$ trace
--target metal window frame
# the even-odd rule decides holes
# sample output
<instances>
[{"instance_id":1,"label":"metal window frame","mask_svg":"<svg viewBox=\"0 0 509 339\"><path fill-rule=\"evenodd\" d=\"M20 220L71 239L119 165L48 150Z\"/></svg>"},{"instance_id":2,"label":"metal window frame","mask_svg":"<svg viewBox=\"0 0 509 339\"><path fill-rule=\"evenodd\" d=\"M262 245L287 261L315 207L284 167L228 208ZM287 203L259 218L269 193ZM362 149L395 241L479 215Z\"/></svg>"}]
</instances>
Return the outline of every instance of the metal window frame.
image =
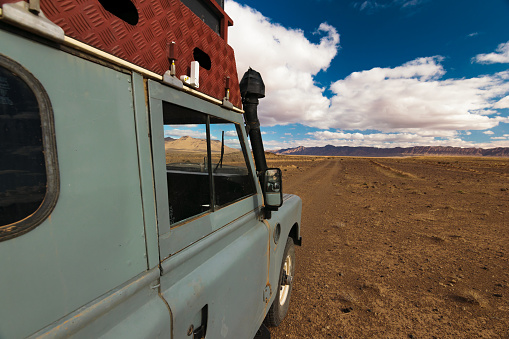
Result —
<instances>
[{"instance_id":1,"label":"metal window frame","mask_svg":"<svg viewBox=\"0 0 509 339\"><path fill-rule=\"evenodd\" d=\"M4 55L0 54L0 66L12 72L27 84L34 94L38 103L41 122L43 151L45 160L46 180L46 191L44 199L36 211L20 220L10 224L0 226L0 242L20 236L34 229L47 219L53 210L57 202L60 190L60 182L55 134L53 111L50 99L44 88L37 78L20 64Z\"/></svg>"},{"instance_id":2,"label":"metal window frame","mask_svg":"<svg viewBox=\"0 0 509 339\"><path fill-rule=\"evenodd\" d=\"M253 179L253 173L249 162L247 146L245 142L243 142L242 135L242 126L239 122L235 122L224 117L221 117L216 115L195 110L190 108L184 107L186 109L191 110L196 113L204 115L205 119L205 126L207 150L207 162L209 185L209 197L210 209L200 213L170 224L170 229L178 227L199 216L214 212L220 209L258 193L256 189L256 185ZM245 165L250 177L249 184L251 192L250 193L221 205L216 204L216 190L214 180L211 146L211 132L210 127L212 123L210 118L222 120L224 124L231 124L235 129L241 150ZM169 102L165 102L169 105L179 106L170 102Z\"/></svg>"}]
</instances>

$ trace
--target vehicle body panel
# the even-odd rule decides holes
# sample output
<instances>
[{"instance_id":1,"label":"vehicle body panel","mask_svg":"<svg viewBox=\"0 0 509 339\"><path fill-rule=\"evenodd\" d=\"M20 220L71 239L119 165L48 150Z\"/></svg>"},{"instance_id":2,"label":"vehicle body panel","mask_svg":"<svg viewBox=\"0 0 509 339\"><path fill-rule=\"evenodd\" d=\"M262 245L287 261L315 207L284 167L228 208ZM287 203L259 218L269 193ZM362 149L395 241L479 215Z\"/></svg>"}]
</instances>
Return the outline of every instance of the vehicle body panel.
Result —
<instances>
[{"instance_id":1,"label":"vehicle body panel","mask_svg":"<svg viewBox=\"0 0 509 339\"><path fill-rule=\"evenodd\" d=\"M0 243L1 268L0 281L3 290L17 292L1 294L0 305L10 305L0 309L0 320L19 322L17 326L0 326L0 332L7 328L18 328L16 332L1 334L7 337L26 336L129 280L147 268L146 252L136 147L131 75L108 68L29 40L15 36L2 30L0 36L2 47L0 53L19 62L39 80L47 91L53 106L60 175L60 195L56 206L48 219L28 234ZM18 314L14 319L7 314Z\"/></svg>"},{"instance_id":2,"label":"vehicle body panel","mask_svg":"<svg viewBox=\"0 0 509 339\"><path fill-rule=\"evenodd\" d=\"M58 200L48 219L26 234L0 242L0 338L42 337L47 338L73 337L78 338L155 338L160 337L187 338L189 329L206 326L207 338L249 338L254 336L275 297L286 238L291 234L300 240L301 199L285 194L283 206L266 219L262 192L247 141L242 114L146 77L132 70L66 46L51 43L4 26L0 21L0 54L18 62L38 79L48 94L53 108L60 189ZM167 103L223 119L238 126L255 192L212 211L195 216L170 226L164 140L163 112ZM282 232L279 240L275 242L274 231L278 224Z\"/></svg>"},{"instance_id":3,"label":"vehicle body panel","mask_svg":"<svg viewBox=\"0 0 509 339\"><path fill-rule=\"evenodd\" d=\"M167 338L172 329L167 306L159 296L157 290L159 274L159 270L156 268L141 274L122 286L111 291L34 334L30 338L98 338Z\"/></svg>"}]
</instances>

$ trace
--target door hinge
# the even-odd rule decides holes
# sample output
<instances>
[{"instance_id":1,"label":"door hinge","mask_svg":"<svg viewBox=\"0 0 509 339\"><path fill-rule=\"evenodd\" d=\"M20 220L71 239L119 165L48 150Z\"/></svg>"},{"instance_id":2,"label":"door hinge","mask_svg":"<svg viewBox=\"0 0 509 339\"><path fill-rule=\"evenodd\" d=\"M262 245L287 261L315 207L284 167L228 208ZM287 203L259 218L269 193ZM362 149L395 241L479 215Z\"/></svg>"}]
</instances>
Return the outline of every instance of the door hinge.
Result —
<instances>
[{"instance_id":1,"label":"door hinge","mask_svg":"<svg viewBox=\"0 0 509 339\"><path fill-rule=\"evenodd\" d=\"M265 286L263 293L263 299L265 303L268 303L270 299L271 294L271 288L270 284L269 284Z\"/></svg>"}]
</instances>

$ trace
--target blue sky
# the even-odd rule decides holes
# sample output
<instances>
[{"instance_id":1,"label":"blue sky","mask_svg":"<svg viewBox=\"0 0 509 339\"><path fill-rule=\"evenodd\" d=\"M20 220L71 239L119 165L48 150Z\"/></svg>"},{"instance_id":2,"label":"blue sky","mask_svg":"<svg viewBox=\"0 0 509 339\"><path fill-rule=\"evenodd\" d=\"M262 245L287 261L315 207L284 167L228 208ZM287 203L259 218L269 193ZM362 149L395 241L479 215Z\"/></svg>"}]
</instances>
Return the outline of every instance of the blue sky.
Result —
<instances>
[{"instance_id":1,"label":"blue sky","mask_svg":"<svg viewBox=\"0 0 509 339\"><path fill-rule=\"evenodd\" d=\"M259 112L266 150L301 146L351 146L402 147L425 145L492 148L509 146L509 0L376 0L356 1L310 0L304 1L226 0L225 9L235 23L229 30L229 43L235 50L239 77L250 67L261 73L266 86L266 97L260 101Z\"/></svg>"}]
</instances>

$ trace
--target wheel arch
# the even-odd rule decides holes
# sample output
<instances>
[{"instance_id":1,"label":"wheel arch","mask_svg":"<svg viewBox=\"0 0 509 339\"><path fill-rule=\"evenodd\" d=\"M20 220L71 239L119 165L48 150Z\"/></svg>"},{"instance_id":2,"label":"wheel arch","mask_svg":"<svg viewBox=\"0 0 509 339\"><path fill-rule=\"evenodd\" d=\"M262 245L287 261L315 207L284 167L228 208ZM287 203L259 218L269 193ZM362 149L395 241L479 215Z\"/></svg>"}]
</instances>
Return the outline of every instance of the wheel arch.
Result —
<instances>
[{"instance_id":1,"label":"wheel arch","mask_svg":"<svg viewBox=\"0 0 509 339\"><path fill-rule=\"evenodd\" d=\"M295 222L291 229L288 236L292 238L295 245L301 246L302 244L302 239L300 235L300 225L296 222Z\"/></svg>"}]
</instances>

